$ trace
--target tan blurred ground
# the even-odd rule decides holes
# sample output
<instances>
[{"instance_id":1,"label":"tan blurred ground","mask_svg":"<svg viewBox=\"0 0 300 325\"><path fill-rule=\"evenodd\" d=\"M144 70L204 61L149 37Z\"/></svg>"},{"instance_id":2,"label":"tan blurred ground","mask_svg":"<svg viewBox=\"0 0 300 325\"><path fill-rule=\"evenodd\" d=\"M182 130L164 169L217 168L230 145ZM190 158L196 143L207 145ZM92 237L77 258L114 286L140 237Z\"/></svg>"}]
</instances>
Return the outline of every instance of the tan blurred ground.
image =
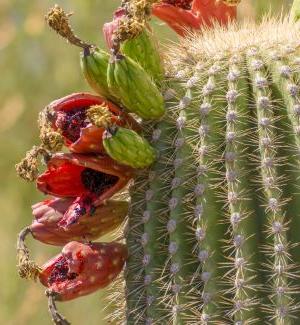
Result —
<instances>
[{"instance_id":1,"label":"tan blurred ground","mask_svg":"<svg viewBox=\"0 0 300 325\"><path fill-rule=\"evenodd\" d=\"M44 290L40 285L19 280L15 268L15 239L19 230L31 222L30 205L42 197L31 184L27 184L17 178L13 166L37 140L36 118L39 110L52 100L72 92L88 90L81 74L78 62L78 49L71 47L47 29L44 23L43 16L49 7L56 3L75 13L73 20L74 28L81 37L95 43L103 45L100 29L104 21L109 20L113 9L120 2L116 0L74 0L70 1L30 0L0 0L0 116L0 205L1 209L0 228L0 324L13 325L51 324L47 311L46 301L43 294ZM58 306L73 324L104 325L100 292L93 295ZM280 12L281 8L288 8L290 0L263 0L251 1L244 0L241 7L242 15L252 19L271 9L276 12ZM41 263L60 250L30 241L30 247L37 260ZM164 38L175 36L164 32L166 28L157 22L154 27L161 30Z\"/></svg>"}]
</instances>

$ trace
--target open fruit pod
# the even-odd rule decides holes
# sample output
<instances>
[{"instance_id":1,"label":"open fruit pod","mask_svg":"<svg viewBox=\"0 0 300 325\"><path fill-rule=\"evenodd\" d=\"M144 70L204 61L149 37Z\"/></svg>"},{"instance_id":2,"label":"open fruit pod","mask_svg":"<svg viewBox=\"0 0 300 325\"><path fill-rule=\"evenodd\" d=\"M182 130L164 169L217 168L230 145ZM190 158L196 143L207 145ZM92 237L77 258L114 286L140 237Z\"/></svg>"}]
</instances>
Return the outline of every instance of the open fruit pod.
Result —
<instances>
[{"instance_id":1,"label":"open fruit pod","mask_svg":"<svg viewBox=\"0 0 300 325\"><path fill-rule=\"evenodd\" d=\"M127 250L125 245L116 242L106 243L96 243L84 244L74 241L64 246L61 253L56 256L43 265L40 272L39 277L40 282L48 288L46 294L49 300L49 310L55 324L69 324L64 317L59 314L56 309L55 301L68 301L94 292L109 285L121 272L127 257Z\"/></svg>"},{"instance_id":2,"label":"open fruit pod","mask_svg":"<svg viewBox=\"0 0 300 325\"><path fill-rule=\"evenodd\" d=\"M33 237L43 243L58 246L62 246L71 241L89 241L94 240L109 233L119 227L125 219L128 211L128 202L119 200L108 200L96 208L92 216L88 214L83 215L78 222L66 230L59 226L59 223L62 219L72 203L73 203L73 199L51 198L35 204L32 207L32 211L35 218L30 226L30 231Z\"/></svg>"},{"instance_id":3,"label":"open fruit pod","mask_svg":"<svg viewBox=\"0 0 300 325\"><path fill-rule=\"evenodd\" d=\"M47 106L40 116L41 126L42 131L44 121L50 122L52 129L60 133L64 140L64 144L68 147L70 151L77 153L103 153L102 136L105 129L102 125L96 125L91 117L93 108L99 108L98 120L102 120L109 119L109 123L137 130L141 129L137 121L132 117L117 106L104 98L87 93L74 93L54 101Z\"/></svg>"},{"instance_id":4,"label":"open fruit pod","mask_svg":"<svg viewBox=\"0 0 300 325\"><path fill-rule=\"evenodd\" d=\"M47 165L47 170L37 178L37 188L44 193L63 198L73 198L73 202L65 213L63 217L58 224L66 229L77 222L83 216L87 214L93 215L97 206L102 205L105 201L124 188L133 176L134 170L125 166L120 165L110 158L106 156L98 155L91 155L69 154L60 153L52 156Z\"/></svg>"}]
</instances>

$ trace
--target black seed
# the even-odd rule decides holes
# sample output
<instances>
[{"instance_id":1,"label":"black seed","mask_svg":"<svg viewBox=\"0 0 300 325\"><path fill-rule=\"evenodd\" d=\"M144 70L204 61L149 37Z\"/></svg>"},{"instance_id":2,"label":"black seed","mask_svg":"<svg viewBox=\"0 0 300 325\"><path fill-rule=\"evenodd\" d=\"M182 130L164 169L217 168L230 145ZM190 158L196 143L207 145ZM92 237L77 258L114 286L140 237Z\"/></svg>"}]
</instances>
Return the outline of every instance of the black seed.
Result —
<instances>
[{"instance_id":1,"label":"black seed","mask_svg":"<svg viewBox=\"0 0 300 325\"><path fill-rule=\"evenodd\" d=\"M89 168L85 168L81 174L81 179L84 186L87 189L91 192L98 195L102 193L106 190L110 188L117 183L118 179L118 177L117 176L109 175ZM85 202L86 205L89 202Z\"/></svg>"},{"instance_id":2,"label":"black seed","mask_svg":"<svg viewBox=\"0 0 300 325\"><path fill-rule=\"evenodd\" d=\"M190 10L192 6L192 0L164 0L161 2L165 3L173 5L173 6L181 8L186 10Z\"/></svg>"},{"instance_id":3,"label":"black seed","mask_svg":"<svg viewBox=\"0 0 300 325\"><path fill-rule=\"evenodd\" d=\"M77 141L79 139L80 135L81 128L87 127L88 123L86 120L86 108L78 108L70 111L61 111L57 113L57 116L56 125L61 131L63 136L67 138L69 140L73 142Z\"/></svg>"},{"instance_id":4,"label":"black seed","mask_svg":"<svg viewBox=\"0 0 300 325\"><path fill-rule=\"evenodd\" d=\"M96 211L96 207L93 205L91 205L90 208L90 216L93 216L94 215Z\"/></svg>"},{"instance_id":5,"label":"black seed","mask_svg":"<svg viewBox=\"0 0 300 325\"><path fill-rule=\"evenodd\" d=\"M69 271L66 258L62 257L61 258L55 265L48 279L49 286L50 285L54 284L52 283L57 283L62 282L68 280L72 280L74 279L79 275L75 273L68 273Z\"/></svg>"}]
</instances>

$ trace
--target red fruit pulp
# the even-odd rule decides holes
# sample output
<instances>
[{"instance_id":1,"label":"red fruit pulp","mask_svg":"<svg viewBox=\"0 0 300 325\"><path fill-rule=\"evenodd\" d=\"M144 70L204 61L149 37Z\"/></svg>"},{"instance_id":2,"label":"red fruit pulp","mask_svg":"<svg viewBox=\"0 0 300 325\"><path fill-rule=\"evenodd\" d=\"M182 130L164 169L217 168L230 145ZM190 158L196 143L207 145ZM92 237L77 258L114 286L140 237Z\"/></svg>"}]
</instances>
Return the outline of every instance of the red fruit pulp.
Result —
<instances>
[{"instance_id":1,"label":"red fruit pulp","mask_svg":"<svg viewBox=\"0 0 300 325\"><path fill-rule=\"evenodd\" d=\"M61 254L56 256L43 265L39 278L42 284L50 289L57 294L56 299L62 301L71 300L91 293L110 284L116 278L123 268L127 255L127 250L125 245L113 242L111 243L95 243L85 244L73 241L68 243L62 250Z\"/></svg>"},{"instance_id":2,"label":"red fruit pulp","mask_svg":"<svg viewBox=\"0 0 300 325\"><path fill-rule=\"evenodd\" d=\"M48 285L50 286L54 283L59 283L63 282L67 280L74 280L78 275L78 274L73 272L69 272L69 268L67 260L64 256L60 256L54 265L48 278Z\"/></svg>"},{"instance_id":3,"label":"red fruit pulp","mask_svg":"<svg viewBox=\"0 0 300 325\"><path fill-rule=\"evenodd\" d=\"M75 142L80 138L81 128L82 128L86 127L89 123L86 118L86 115L87 107L82 107L84 108L76 108L71 110L65 111L59 111L55 114L57 114L56 122L55 123L56 127L60 129L62 134L65 138L71 142Z\"/></svg>"},{"instance_id":4,"label":"red fruit pulp","mask_svg":"<svg viewBox=\"0 0 300 325\"><path fill-rule=\"evenodd\" d=\"M116 176L106 174L89 168L85 168L81 173L81 180L85 188L89 190L90 192L95 194L98 195L105 191L106 189L111 187L115 184L116 184L119 178Z\"/></svg>"},{"instance_id":5,"label":"red fruit pulp","mask_svg":"<svg viewBox=\"0 0 300 325\"><path fill-rule=\"evenodd\" d=\"M162 0L163 3L169 4L174 6L177 7L187 10L189 10L191 9L193 0Z\"/></svg>"},{"instance_id":6,"label":"red fruit pulp","mask_svg":"<svg viewBox=\"0 0 300 325\"><path fill-rule=\"evenodd\" d=\"M88 168L79 165L75 165L68 162L66 162L61 165L55 168L51 168L43 174L41 178L46 182L47 186L46 192L54 192L59 193L60 196L65 197L75 197L79 196L83 194L87 194L91 193L96 195L100 195L107 189L111 187L117 183L119 179L117 176L107 174Z\"/></svg>"}]
</instances>

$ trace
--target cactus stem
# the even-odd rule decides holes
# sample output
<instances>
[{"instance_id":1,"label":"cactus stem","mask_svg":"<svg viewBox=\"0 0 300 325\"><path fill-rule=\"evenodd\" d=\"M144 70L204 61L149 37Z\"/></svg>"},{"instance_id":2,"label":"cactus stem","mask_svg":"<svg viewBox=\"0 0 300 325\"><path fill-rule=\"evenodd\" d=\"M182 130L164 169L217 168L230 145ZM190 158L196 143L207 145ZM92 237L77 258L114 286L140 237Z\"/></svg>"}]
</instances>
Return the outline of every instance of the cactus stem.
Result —
<instances>
[{"instance_id":1,"label":"cactus stem","mask_svg":"<svg viewBox=\"0 0 300 325\"><path fill-rule=\"evenodd\" d=\"M129 210L127 228L125 233L127 248L128 246L128 258L126 263L125 274L124 274L126 281L126 319L128 325L133 325L145 321L146 299L146 295L144 283L145 274L144 269L145 258L143 250L139 240L144 232L144 226L142 220L144 212L146 208L146 203L144 199L144 194L147 188L147 173L144 171L139 171L133 185L131 185L130 191L132 203Z\"/></svg>"},{"instance_id":2,"label":"cactus stem","mask_svg":"<svg viewBox=\"0 0 300 325\"><path fill-rule=\"evenodd\" d=\"M194 305L189 302L188 296L197 296L197 287L192 284L191 281L197 267L196 260L193 260L191 252L196 243L194 232L191 226L194 216L194 206L196 197L195 192L195 186L197 167L197 157L193 155L194 148L196 144L197 134L197 128L194 127L197 122L197 112L195 109L198 102L196 95L196 91L198 82L192 85L186 84L186 92L179 102L178 106L173 108L176 128L176 134L172 144L175 151L173 157L173 179L171 183L171 196L169 202L169 220L167 226L167 231L169 235L169 245L168 249L169 257L169 270L171 278L170 287L170 293L172 308L172 318L174 323L179 324L184 324L194 312L194 309L198 307L196 300Z\"/></svg>"},{"instance_id":3,"label":"cactus stem","mask_svg":"<svg viewBox=\"0 0 300 325\"><path fill-rule=\"evenodd\" d=\"M197 241L196 247L198 256L198 269L197 274L203 287L199 288L201 292L202 308L201 320L203 324L208 324L213 323L218 320L217 306L220 302L218 264L220 261L220 244L217 239L219 233L223 233L223 226L219 224L222 219L221 212L221 204L216 203L217 199L213 191L218 173L217 169L218 155L217 150L222 141L218 134L217 126L220 121L218 115L223 104L219 99L221 98L219 90L219 82L224 73L220 63L217 60L208 70L208 77L201 91L200 120L200 124L199 131L200 141L197 147L198 157L197 184L195 188L196 198L196 204L194 208L194 213L196 225L195 234ZM209 236L209 233L214 233L214 236Z\"/></svg>"},{"instance_id":4,"label":"cactus stem","mask_svg":"<svg viewBox=\"0 0 300 325\"><path fill-rule=\"evenodd\" d=\"M21 278L30 279L36 280L40 272L40 267L34 262L30 260L30 254L28 249L25 243L25 240L28 235L32 233L30 227L26 227L19 233L17 243L17 254L18 262L17 269L18 267L18 272Z\"/></svg>"}]
</instances>

